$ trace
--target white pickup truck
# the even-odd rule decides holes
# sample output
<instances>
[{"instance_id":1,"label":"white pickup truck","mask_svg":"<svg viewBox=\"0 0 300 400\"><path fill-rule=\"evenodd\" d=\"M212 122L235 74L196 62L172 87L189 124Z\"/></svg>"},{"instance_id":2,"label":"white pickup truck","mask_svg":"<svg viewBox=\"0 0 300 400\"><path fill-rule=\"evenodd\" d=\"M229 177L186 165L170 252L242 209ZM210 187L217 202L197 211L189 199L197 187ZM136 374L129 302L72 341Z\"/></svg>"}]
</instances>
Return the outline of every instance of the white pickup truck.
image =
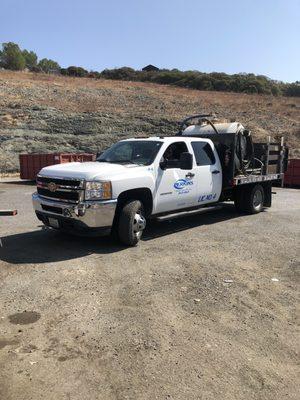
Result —
<instances>
[{"instance_id":1,"label":"white pickup truck","mask_svg":"<svg viewBox=\"0 0 300 400\"><path fill-rule=\"evenodd\" d=\"M33 204L37 216L46 226L71 232L93 232L100 235L114 232L123 244L133 246L138 243L146 226L146 219L190 210L228 200L233 200L238 210L256 214L265 206L271 206L271 182L282 178L282 171L271 174L263 170L265 163L259 159L259 167L249 167L249 162L242 172L235 159L235 148L224 142L220 144L215 138L236 137L246 130L239 123L213 124L205 118L200 118L197 124L184 127L178 136L164 137L135 138L119 141L101 154L95 162L61 164L43 168L37 176L37 192L33 194Z\"/></svg>"}]
</instances>

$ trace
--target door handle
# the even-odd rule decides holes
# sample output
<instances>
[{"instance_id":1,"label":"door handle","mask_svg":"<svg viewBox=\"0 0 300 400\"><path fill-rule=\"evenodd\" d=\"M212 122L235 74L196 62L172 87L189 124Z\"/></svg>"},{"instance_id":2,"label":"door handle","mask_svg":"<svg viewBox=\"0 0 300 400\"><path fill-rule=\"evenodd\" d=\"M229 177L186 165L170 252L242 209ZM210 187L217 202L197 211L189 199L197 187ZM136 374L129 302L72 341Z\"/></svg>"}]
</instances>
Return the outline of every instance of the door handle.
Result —
<instances>
[{"instance_id":1,"label":"door handle","mask_svg":"<svg viewBox=\"0 0 300 400\"><path fill-rule=\"evenodd\" d=\"M188 175L187 173L185 177L188 178L192 178L196 175L193 173L188 173Z\"/></svg>"},{"instance_id":2,"label":"door handle","mask_svg":"<svg viewBox=\"0 0 300 400\"><path fill-rule=\"evenodd\" d=\"M216 170L212 171L212 174L219 174L221 172L219 170Z\"/></svg>"}]
</instances>

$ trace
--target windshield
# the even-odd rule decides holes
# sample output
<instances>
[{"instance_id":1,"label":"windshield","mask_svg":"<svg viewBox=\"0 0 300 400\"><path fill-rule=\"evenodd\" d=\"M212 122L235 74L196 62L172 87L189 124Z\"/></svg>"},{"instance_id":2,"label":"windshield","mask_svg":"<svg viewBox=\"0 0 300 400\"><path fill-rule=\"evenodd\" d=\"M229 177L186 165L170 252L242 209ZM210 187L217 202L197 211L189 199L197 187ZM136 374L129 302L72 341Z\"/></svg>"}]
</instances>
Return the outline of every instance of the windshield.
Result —
<instances>
[{"instance_id":1,"label":"windshield","mask_svg":"<svg viewBox=\"0 0 300 400\"><path fill-rule=\"evenodd\" d=\"M97 159L98 162L123 163L131 163L141 165L150 165L154 160L163 142L158 141L140 140L131 140L129 141L122 141L115 144L111 147L102 153Z\"/></svg>"}]
</instances>

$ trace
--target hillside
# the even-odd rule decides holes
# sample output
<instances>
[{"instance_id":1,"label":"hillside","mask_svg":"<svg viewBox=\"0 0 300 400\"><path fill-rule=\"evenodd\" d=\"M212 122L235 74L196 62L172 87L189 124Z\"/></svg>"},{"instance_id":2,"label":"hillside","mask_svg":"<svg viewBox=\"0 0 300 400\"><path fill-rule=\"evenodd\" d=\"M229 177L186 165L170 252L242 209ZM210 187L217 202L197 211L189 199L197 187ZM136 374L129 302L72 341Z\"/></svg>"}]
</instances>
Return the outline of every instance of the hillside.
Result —
<instances>
[{"instance_id":1,"label":"hillside","mask_svg":"<svg viewBox=\"0 0 300 400\"><path fill-rule=\"evenodd\" d=\"M300 98L272 97L274 96L201 91L146 83L88 79L19 72L0 71L0 172L13 172L18 170L18 154L26 152L55 152L60 151L71 152L75 151L96 152L105 148L120 138L145 135L170 135L177 132L177 122L188 115L201 112L215 112L219 117L234 118L252 130L255 140L262 141L269 135L278 141L283 135L292 149L290 154L300 158Z\"/></svg>"}]
</instances>

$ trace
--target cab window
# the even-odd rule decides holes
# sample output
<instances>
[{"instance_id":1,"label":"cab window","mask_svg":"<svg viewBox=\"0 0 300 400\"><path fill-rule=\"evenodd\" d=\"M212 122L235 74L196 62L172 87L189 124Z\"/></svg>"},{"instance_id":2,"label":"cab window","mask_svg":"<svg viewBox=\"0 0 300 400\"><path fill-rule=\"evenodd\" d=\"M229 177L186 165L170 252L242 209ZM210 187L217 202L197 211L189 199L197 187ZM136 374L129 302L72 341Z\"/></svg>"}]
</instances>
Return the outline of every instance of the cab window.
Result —
<instances>
[{"instance_id":1,"label":"cab window","mask_svg":"<svg viewBox=\"0 0 300 400\"><path fill-rule=\"evenodd\" d=\"M212 165L216 162L214 154L212 149L209 143L205 142L192 142L191 144L194 151L197 166Z\"/></svg>"},{"instance_id":2,"label":"cab window","mask_svg":"<svg viewBox=\"0 0 300 400\"><path fill-rule=\"evenodd\" d=\"M179 168L180 166L180 157L183 152L188 152L188 149L185 142L175 142L168 146L163 155L162 160L164 163L166 168Z\"/></svg>"}]
</instances>

